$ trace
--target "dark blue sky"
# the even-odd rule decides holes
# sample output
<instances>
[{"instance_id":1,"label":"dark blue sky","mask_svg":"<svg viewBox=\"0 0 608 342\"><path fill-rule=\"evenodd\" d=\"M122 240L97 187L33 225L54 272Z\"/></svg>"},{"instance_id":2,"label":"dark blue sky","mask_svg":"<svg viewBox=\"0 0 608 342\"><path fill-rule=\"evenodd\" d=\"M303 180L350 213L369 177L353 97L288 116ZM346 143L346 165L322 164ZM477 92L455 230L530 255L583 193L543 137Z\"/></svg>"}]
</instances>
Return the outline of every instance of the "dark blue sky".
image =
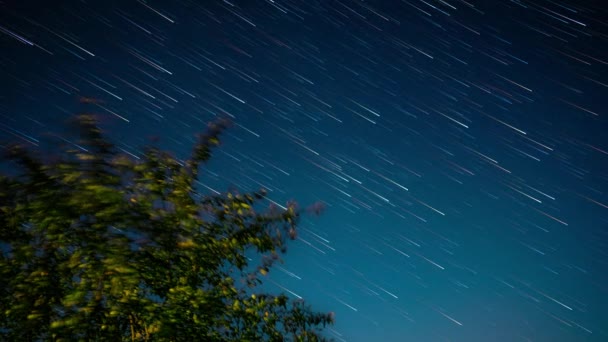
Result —
<instances>
[{"instance_id":1,"label":"dark blue sky","mask_svg":"<svg viewBox=\"0 0 608 342\"><path fill-rule=\"evenodd\" d=\"M335 1L61 1L50 5L43 2L0 0L0 139L20 140L40 149L47 146L49 132L72 140L63 123L83 109L102 116L103 126L123 151L136 155L151 136L160 136L163 146L186 158L196 133L217 116L229 116L234 122L201 180L204 189L225 190L231 185L243 190L269 189L269 198L281 205L294 198L303 205L322 199L328 208L320 218L308 217L302 223L298 240L291 244L284 265L271 271L265 288L304 298L318 310L335 311L337 323L327 334L339 341L607 341L608 148L606 110L608 91L608 16L600 1L471 1L467 0ZM103 100L99 105L79 105L81 96Z\"/></svg>"}]
</instances>

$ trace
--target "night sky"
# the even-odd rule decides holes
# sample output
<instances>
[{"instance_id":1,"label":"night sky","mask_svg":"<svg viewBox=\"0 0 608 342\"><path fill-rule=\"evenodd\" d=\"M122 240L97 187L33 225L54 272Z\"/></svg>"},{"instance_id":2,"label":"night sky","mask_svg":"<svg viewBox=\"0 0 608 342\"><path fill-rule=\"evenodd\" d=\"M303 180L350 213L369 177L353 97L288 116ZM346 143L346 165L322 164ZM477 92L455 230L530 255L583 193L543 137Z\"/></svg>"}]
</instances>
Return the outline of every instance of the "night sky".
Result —
<instances>
[{"instance_id":1,"label":"night sky","mask_svg":"<svg viewBox=\"0 0 608 342\"><path fill-rule=\"evenodd\" d=\"M201 179L201 191L269 189L269 201L281 206L295 198L303 207L320 199L328 207L320 217L306 216L282 263L266 277L266 290L304 299L320 311L335 311L337 324L325 332L338 341L608 341L608 115L608 12L599 1L348 0L166 1L4 1L0 1L0 141L20 141L35 149L46 150L53 135L72 143L77 140L64 123L82 111L98 113L103 127L121 151L137 156L154 135L162 146L186 159L197 136L215 117L229 117L233 122ZM97 104L81 104L82 97L99 99Z\"/></svg>"}]
</instances>

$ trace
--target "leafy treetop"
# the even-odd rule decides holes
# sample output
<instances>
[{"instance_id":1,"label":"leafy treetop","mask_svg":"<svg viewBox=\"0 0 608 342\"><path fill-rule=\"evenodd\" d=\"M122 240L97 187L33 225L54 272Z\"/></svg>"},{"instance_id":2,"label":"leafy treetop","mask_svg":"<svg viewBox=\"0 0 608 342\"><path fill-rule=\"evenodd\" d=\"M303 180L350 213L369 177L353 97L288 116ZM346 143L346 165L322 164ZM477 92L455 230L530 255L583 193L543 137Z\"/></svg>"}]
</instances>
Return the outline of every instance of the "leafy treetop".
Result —
<instances>
[{"instance_id":1,"label":"leafy treetop","mask_svg":"<svg viewBox=\"0 0 608 342\"><path fill-rule=\"evenodd\" d=\"M292 204L285 210L274 208L258 211L259 203L265 196L264 191L242 194L234 192L217 195L201 194L195 188L200 168L210 156L228 122L216 120L199 138L189 159L183 162L155 147L146 147L141 159L118 153L103 135L93 115L81 115L75 120L82 140L76 145L64 148L58 158L47 160L19 146L7 148L6 159L19 165L20 172L14 175L0 175L0 321L0 340L27 341L47 340L58 341L87 340L112 341L322 341L320 329L333 322L333 315L314 312L301 301L291 301L284 295L275 296L255 291L260 279L285 250L286 237L294 237L300 211ZM262 257L261 265L250 267L247 256L258 252Z\"/></svg>"}]
</instances>

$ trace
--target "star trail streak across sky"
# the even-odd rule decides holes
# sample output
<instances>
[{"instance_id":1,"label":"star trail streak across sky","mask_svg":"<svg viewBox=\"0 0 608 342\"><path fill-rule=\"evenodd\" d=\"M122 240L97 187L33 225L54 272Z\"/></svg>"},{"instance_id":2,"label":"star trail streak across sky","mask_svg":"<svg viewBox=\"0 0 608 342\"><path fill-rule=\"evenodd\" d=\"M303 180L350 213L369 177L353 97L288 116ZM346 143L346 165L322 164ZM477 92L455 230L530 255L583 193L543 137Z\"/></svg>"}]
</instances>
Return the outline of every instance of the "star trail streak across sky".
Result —
<instances>
[{"instance_id":1,"label":"star trail streak across sky","mask_svg":"<svg viewBox=\"0 0 608 342\"><path fill-rule=\"evenodd\" d=\"M608 94L608 12L600 1L345 0L173 1L74 1L44 2L0 0L0 140L19 141L45 151L51 134L75 145L75 140L63 123L83 110L96 112L119 149L137 158L139 147L158 135L162 145L185 158L196 136L215 116L229 117L234 123L200 181L201 191L221 192L233 186L243 190L269 189L269 202L282 206L293 198L303 205L322 199L328 209L320 218L306 217L282 265L273 269L265 285L268 290L307 300L319 311L335 311L337 324L326 333L338 341L608 341L608 148L606 110ZM85 106L78 101L83 97L99 99Z\"/></svg>"}]
</instances>

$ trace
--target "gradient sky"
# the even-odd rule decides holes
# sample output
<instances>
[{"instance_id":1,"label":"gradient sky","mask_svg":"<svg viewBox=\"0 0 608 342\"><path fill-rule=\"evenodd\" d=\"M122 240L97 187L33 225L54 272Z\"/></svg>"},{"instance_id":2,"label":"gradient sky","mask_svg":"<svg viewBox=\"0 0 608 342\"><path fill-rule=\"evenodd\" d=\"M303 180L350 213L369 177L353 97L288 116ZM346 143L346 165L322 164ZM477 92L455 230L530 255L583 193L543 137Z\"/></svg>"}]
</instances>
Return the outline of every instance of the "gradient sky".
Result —
<instances>
[{"instance_id":1,"label":"gradient sky","mask_svg":"<svg viewBox=\"0 0 608 342\"><path fill-rule=\"evenodd\" d=\"M336 312L337 324L326 333L338 341L608 341L608 186L608 112L608 12L599 1L348 0L168 1L69 1L47 2L0 0L0 140L22 141L35 148L45 149L51 133L73 141L64 123L80 111L93 111L103 119L102 125L122 151L138 156L139 147L157 135L165 147L186 158L197 133L217 116L229 116L234 122L201 179L201 190L226 191L231 185L243 190L269 189L269 199L281 205L294 198L304 206L320 199L328 206L323 216L303 219L298 239L290 244L285 263L268 274L265 289L305 298L316 310ZM98 98L102 103L81 105L80 97Z\"/></svg>"}]
</instances>

